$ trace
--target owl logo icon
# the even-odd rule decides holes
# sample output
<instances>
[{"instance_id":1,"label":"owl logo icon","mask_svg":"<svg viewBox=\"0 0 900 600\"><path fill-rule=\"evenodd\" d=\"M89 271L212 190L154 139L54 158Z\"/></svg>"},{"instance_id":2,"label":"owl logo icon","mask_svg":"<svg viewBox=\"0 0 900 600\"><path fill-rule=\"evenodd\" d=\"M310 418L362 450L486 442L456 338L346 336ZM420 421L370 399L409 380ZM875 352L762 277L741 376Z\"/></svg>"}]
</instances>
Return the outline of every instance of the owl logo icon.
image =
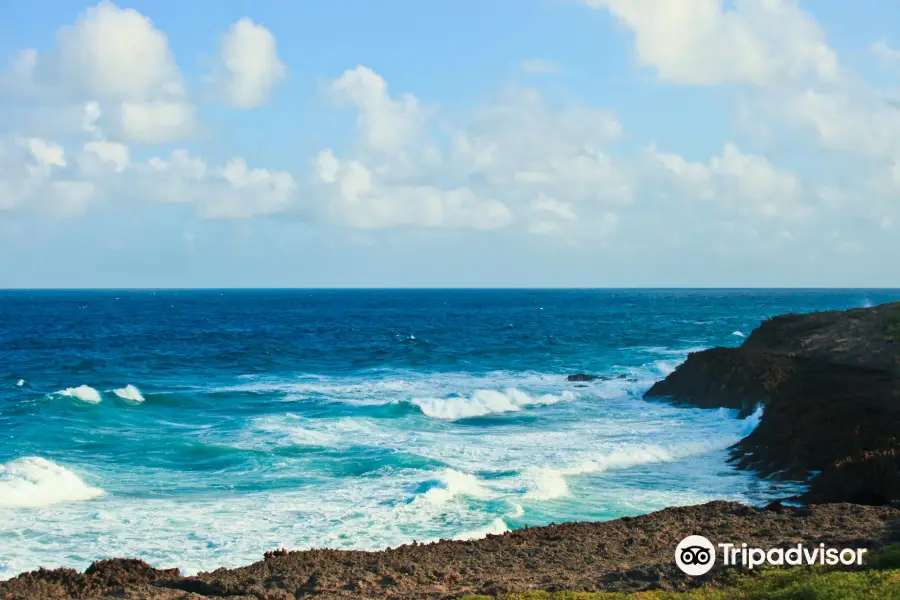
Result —
<instances>
[{"instance_id":1,"label":"owl logo icon","mask_svg":"<svg viewBox=\"0 0 900 600\"><path fill-rule=\"evenodd\" d=\"M706 537L694 535L685 538L676 546L675 557L675 561L678 567L685 573L692 576L700 576L710 571L714 565L715 561L715 549L712 543Z\"/></svg>"}]
</instances>

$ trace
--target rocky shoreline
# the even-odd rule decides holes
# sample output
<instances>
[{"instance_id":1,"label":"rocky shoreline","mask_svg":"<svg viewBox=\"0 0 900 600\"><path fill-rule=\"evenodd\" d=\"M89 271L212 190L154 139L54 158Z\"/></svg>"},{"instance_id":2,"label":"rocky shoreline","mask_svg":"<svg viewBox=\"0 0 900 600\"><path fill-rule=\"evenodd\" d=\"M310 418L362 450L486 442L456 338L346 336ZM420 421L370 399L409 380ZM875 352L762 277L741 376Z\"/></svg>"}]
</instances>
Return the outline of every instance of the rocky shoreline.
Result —
<instances>
[{"instance_id":1,"label":"rocky shoreline","mask_svg":"<svg viewBox=\"0 0 900 600\"><path fill-rule=\"evenodd\" d=\"M646 399L706 408L731 407L748 416L759 404L765 408L759 426L731 449L735 465L771 477L808 483L808 491L793 500L806 505L792 508L776 502L762 510L727 502L672 508L638 517L599 523L568 523L518 530L476 541L446 541L425 545L408 545L379 552L320 550L268 553L264 560L246 567L183 577L175 570L157 570L138 560L97 561L83 574L70 569L39 570L0 583L0 600L71 598L191 599L220 598L264 600L374 598L394 599L455 598L467 593L494 595L535 590L634 591L648 589L680 590L723 578L721 566L699 579L686 576L674 564L674 547L686 536L700 533L715 543L729 541L767 548L798 544L877 548L900 541L900 438L900 302L870 308L775 317L761 324L739 348L715 348L691 354L682 366L647 392ZM594 376L579 374L568 378L574 382L590 382Z\"/></svg>"},{"instance_id":2,"label":"rocky shoreline","mask_svg":"<svg viewBox=\"0 0 900 600\"><path fill-rule=\"evenodd\" d=\"M703 534L715 543L736 542L764 548L823 543L832 547L865 547L873 550L900 541L900 509L842 504L791 508L774 505L761 510L730 502L712 502L703 505L671 508L637 517L597 523L575 522L517 530L475 541L450 541L404 546L378 552L319 550L269 553L265 559L247 567L220 570L182 578L176 569L159 571L140 561L119 559L96 562L83 574L70 569L34 571L0 583L0 599L125 598L135 600L198 600L212 598L238 600L292 600L296 598L418 600L423 598L450 599L469 593L492 595L538 590L605 591L627 592L649 589L683 590L704 583L722 581L726 572L721 566L702 577L690 578L674 565L674 548L686 535Z\"/></svg>"},{"instance_id":3,"label":"rocky shoreline","mask_svg":"<svg viewBox=\"0 0 900 600\"><path fill-rule=\"evenodd\" d=\"M753 470L764 476L797 480L809 484L809 490L796 500L808 503L845 502L878 505L900 500L900 302L870 308L781 316L767 320L737 348L715 348L694 353L668 377L651 388L645 397L705 408L728 407L749 414L758 404L765 407L760 425L732 449L733 459L739 467Z\"/></svg>"}]
</instances>

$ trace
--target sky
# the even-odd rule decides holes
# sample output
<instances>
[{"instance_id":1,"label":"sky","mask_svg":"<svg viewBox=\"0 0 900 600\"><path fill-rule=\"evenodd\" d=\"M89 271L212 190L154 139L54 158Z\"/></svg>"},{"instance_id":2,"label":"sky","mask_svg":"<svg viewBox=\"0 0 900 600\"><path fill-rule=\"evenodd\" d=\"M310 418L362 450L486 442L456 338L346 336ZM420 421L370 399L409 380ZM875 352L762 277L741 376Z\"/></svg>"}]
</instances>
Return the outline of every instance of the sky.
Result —
<instances>
[{"instance_id":1,"label":"sky","mask_svg":"<svg viewBox=\"0 0 900 600\"><path fill-rule=\"evenodd\" d=\"M385 287L900 287L900 4L894 0L439 0L348 0L283 2L278 0L106 1L45 0L40 7L24 2L0 2L0 288Z\"/></svg>"}]
</instances>

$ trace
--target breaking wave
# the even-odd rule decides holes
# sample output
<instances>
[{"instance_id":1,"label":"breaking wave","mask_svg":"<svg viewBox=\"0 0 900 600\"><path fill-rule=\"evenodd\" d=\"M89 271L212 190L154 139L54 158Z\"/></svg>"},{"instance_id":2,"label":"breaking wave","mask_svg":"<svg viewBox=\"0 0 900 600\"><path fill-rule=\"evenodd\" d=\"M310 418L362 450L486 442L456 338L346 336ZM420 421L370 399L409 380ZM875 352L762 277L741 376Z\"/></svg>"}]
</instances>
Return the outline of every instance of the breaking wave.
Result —
<instances>
[{"instance_id":1,"label":"breaking wave","mask_svg":"<svg viewBox=\"0 0 900 600\"><path fill-rule=\"evenodd\" d=\"M51 461L38 457L25 457L0 465L0 508L37 508L65 502L88 500L103 495L103 490L87 484L71 471Z\"/></svg>"},{"instance_id":2,"label":"breaking wave","mask_svg":"<svg viewBox=\"0 0 900 600\"><path fill-rule=\"evenodd\" d=\"M139 403L144 402L144 398L138 388L133 385L129 384L122 388L114 390L115 395L122 399L133 402Z\"/></svg>"},{"instance_id":3,"label":"breaking wave","mask_svg":"<svg viewBox=\"0 0 900 600\"><path fill-rule=\"evenodd\" d=\"M86 385L81 385L81 386L70 388L56 392L56 395L74 398L80 401L94 404L102 402L102 398L99 392L95 389Z\"/></svg>"},{"instance_id":4,"label":"breaking wave","mask_svg":"<svg viewBox=\"0 0 900 600\"><path fill-rule=\"evenodd\" d=\"M487 499L493 496L492 492L483 486L474 475L450 469L446 469L438 475L439 485L431 488L419 495L413 500L413 504L428 504L441 507L451 500L459 496L464 496L479 499Z\"/></svg>"},{"instance_id":5,"label":"breaking wave","mask_svg":"<svg viewBox=\"0 0 900 600\"><path fill-rule=\"evenodd\" d=\"M742 434L736 437L724 436L720 439L694 442L667 448L653 446L635 447L613 451L607 455L592 459L570 468L533 467L526 470L524 475L529 484L525 497L534 500L549 500L569 496L569 489L565 477L570 476L602 472L610 470L630 468L646 464L671 462L698 455L725 449L751 433L760 423L764 410L761 404L752 414L745 419Z\"/></svg>"},{"instance_id":6,"label":"breaking wave","mask_svg":"<svg viewBox=\"0 0 900 600\"><path fill-rule=\"evenodd\" d=\"M566 391L559 395L549 394L534 396L514 388L508 388L504 391L488 390L477 390L468 396L454 396L443 398L414 398L407 401L421 410L424 415L437 419L452 420L483 416L493 414L519 411L528 406L537 406L554 404L563 401L569 401L575 399L576 395L570 391Z\"/></svg>"},{"instance_id":7,"label":"breaking wave","mask_svg":"<svg viewBox=\"0 0 900 600\"><path fill-rule=\"evenodd\" d=\"M465 532L458 535L455 539L459 540L470 541L482 539L486 538L489 535L498 535L509 531L509 528L503 519L498 517L485 527Z\"/></svg>"}]
</instances>

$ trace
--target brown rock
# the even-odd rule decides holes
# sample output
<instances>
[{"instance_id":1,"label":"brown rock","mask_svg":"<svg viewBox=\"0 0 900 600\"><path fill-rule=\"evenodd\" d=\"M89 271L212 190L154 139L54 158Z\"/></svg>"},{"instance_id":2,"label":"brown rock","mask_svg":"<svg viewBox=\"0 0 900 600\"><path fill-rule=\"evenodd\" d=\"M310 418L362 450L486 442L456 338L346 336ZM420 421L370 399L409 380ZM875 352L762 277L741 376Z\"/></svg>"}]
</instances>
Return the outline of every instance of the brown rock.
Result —
<instances>
[{"instance_id":1,"label":"brown rock","mask_svg":"<svg viewBox=\"0 0 900 600\"><path fill-rule=\"evenodd\" d=\"M267 559L239 569L221 569L191 577L179 577L175 570L156 570L137 560L99 561L82 574L70 569L38 570L0 583L0 600L128 598L134 600L200 600L204 598L287 600L294 598L418 600L422 598L449 599L468 593L493 594L519 593L531 590L600 590L624 592L651 589L681 590L723 577L724 570L716 569L702 578L689 578L674 565L674 548L686 535L703 534L714 542L738 541L765 548L803 543L876 548L895 541L900 529L900 509L839 504L795 508L783 505L780 510L757 510L737 503L713 502L704 505L672 508L642 516L599 523L568 523L518 530L477 541L445 541L432 544L407 545L379 552L316 550L271 554Z\"/></svg>"}]
</instances>

